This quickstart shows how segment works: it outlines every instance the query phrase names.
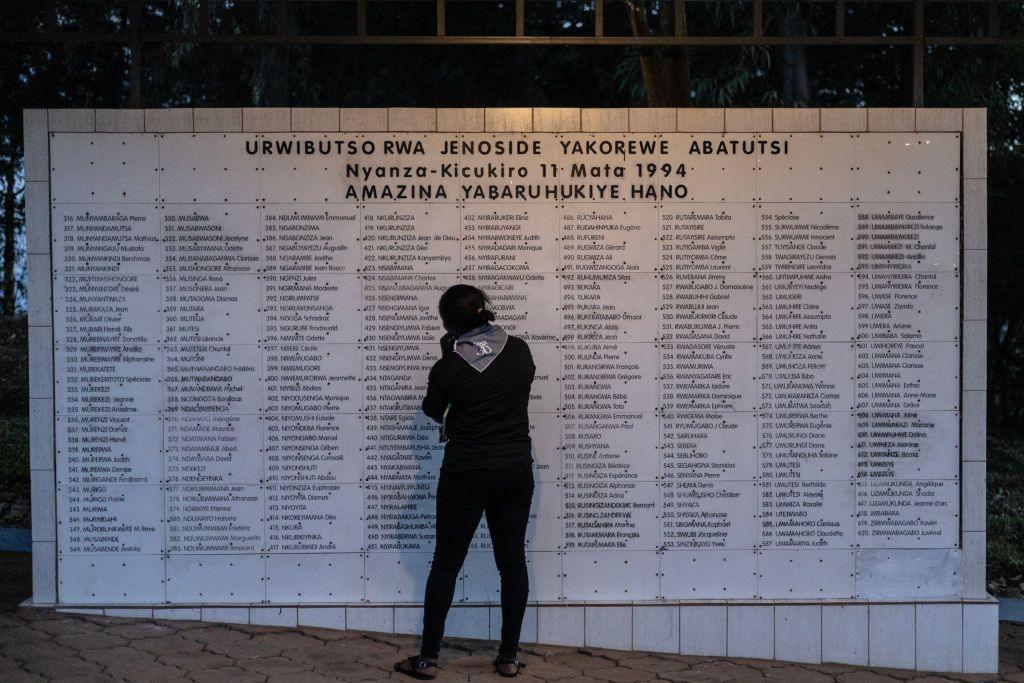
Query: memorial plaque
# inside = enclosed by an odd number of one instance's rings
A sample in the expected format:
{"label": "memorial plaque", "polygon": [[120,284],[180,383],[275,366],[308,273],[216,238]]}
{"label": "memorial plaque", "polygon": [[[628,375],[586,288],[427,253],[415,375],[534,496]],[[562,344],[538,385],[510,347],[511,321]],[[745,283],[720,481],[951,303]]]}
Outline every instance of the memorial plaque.
{"label": "memorial plaque", "polygon": [[855,598],[855,556],[852,550],[835,549],[831,550],[819,549],[799,550],[795,549],[777,550],[761,550],[758,555],[758,573],[759,597],[769,599],[787,599],[796,594],[816,595],[821,598]]}
{"label": "memorial plaque", "polygon": [[703,343],[676,343],[659,345],[661,380],[660,408],[668,412],[688,412],[698,410],[714,412],[727,411],[750,411],[755,409],[757,381],[756,371],[758,350],[753,343],[707,342]]}
{"label": "memorial plaque", "polygon": [[167,600],[176,603],[222,603],[226,602],[259,603],[265,600],[267,590],[265,581],[266,561],[262,555],[242,554],[233,555],[173,554],[167,557],[166,564],[167,583],[166,588]]}
{"label": "memorial plaque", "polygon": [[481,277],[530,273],[554,273],[559,270],[560,249],[558,242],[568,240],[568,236],[554,231],[550,227],[561,222],[558,206],[545,206],[519,211],[496,209],[488,204],[466,203],[462,208],[460,219],[462,232],[462,271],[466,273],[480,273]]}
{"label": "memorial plaque", "polygon": [[[784,134],[761,134],[755,137],[770,144],[777,149],[784,145],[786,152],[782,158],[762,155],[758,156],[756,178],[757,200],[769,202],[851,202],[854,198],[854,184],[855,174],[854,161],[855,149],[859,142],[859,137],[851,134],[818,134],[816,142],[811,145],[801,144],[808,136],[794,133]],[[828,211],[827,206],[820,206],[822,211]]]}
{"label": "memorial plaque", "polygon": [[856,171],[854,175],[855,199],[862,202],[906,202],[912,205],[919,202],[954,203],[960,200],[960,156],[958,147],[959,135],[900,133],[877,135],[860,133],[855,135],[856,143],[853,148]]}
{"label": "memorial plaque", "polygon": [[55,373],[62,377],[55,385],[55,410],[59,416],[118,414],[158,414],[164,404],[161,387],[161,374],[166,365],[161,362],[163,354],[157,345],[128,343],[94,344],[58,345],[54,351]]}
{"label": "memorial plaque", "polygon": [[[420,603],[433,549],[437,480],[444,447],[421,407],[429,370],[439,355],[438,297],[453,283],[468,282],[489,292],[500,325],[528,341],[537,369],[529,406],[536,487],[526,537],[532,599],[542,602],[642,600],[912,598],[954,591],[960,540],[961,231],[959,134],[950,133],[54,133],[51,138],[55,433],[60,601],[85,603],[288,604]],[[462,603],[496,603],[501,595],[485,519],[472,542],[455,598]],[[941,574],[939,589],[922,585],[921,570]]]}
{"label": "memorial plaque", "polygon": [[749,481],[757,477],[757,431],[755,414],[751,411],[720,413],[665,413],[660,419],[660,441],[661,449],[660,478],[664,481],[740,480]]}
{"label": "memorial plaque", "polygon": [[256,415],[201,415],[163,417],[164,443],[164,479],[167,484],[258,484],[264,479],[264,470],[271,471],[277,461],[267,448],[263,459],[255,458],[251,454],[261,452],[261,439],[260,418]]}
{"label": "memorial plaque", "polygon": [[[154,274],[160,272],[166,246],[162,244],[160,226],[160,210],[153,205],[141,204],[61,204],[59,214],[54,214],[54,258],[61,272],[97,276]],[[151,285],[145,289],[152,291]]]}
{"label": "memorial plaque", "polygon": [[269,273],[356,273],[360,267],[359,223],[360,211],[355,205],[347,206],[305,204],[298,207],[269,204],[264,207],[262,228],[263,270]]}
{"label": "memorial plaque", "polygon": [[661,547],[667,550],[718,550],[756,547],[760,538],[758,527],[758,498],[755,481],[675,481],[663,483],[661,487]]}
{"label": "memorial plaque", "polygon": [[160,173],[160,164],[158,148],[159,136],[155,134],[115,134],[103,135],[66,133],[51,136],[50,145],[52,193],[50,201],[61,205],[77,203],[151,203],[159,200],[158,184]]}
{"label": "memorial plaque", "polygon": [[[174,459],[167,450],[166,466],[161,458],[147,452],[147,444],[155,433],[160,433],[162,418],[156,415],[73,415],[56,418],[57,466],[62,475],[56,484],[73,486],[99,484],[118,485],[161,484],[165,467],[170,468]],[[219,446],[211,444],[209,451],[201,445],[196,447],[198,461],[214,460]]]}
{"label": "memorial plaque", "polygon": [[[362,325],[352,324],[352,316],[360,312],[356,303],[363,288],[360,278],[352,275],[330,275],[315,273],[284,273],[264,275],[259,278],[262,291],[262,341],[271,344],[300,344],[300,346],[282,347],[274,350],[285,352],[302,352],[305,345],[324,343],[337,344],[358,342],[363,332]],[[376,321],[368,314],[371,323]]]}
{"label": "memorial plaque", "polygon": [[269,483],[284,481],[307,481],[353,483],[361,481],[364,475],[363,440],[363,420],[370,420],[377,416],[361,416],[350,414],[268,414],[263,417],[263,443],[265,480]]}
{"label": "memorial plaque", "polygon": [[364,555],[357,553],[300,554],[292,553],[270,555],[267,560],[267,598],[268,602],[299,603],[325,603],[336,602],[359,603],[364,599],[364,586],[361,579],[364,569]]}
{"label": "memorial plaque", "polygon": [[[164,342],[170,345],[197,343],[227,344],[259,338],[260,318],[258,311],[259,292],[254,274],[211,273],[200,278],[201,282],[195,282],[194,278],[165,273],[163,277],[164,299],[163,313],[164,321]],[[179,264],[177,268],[186,268],[187,264]]]}
{"label": "memorial plaque", "polygon": [[265,393],[264,410],[265,415],[298,416],[303,413],[359,413],[362,381],[362,355],[356,344],[334,344],[288,343],[288,344],[263,344],[262,349]]}
{"label": "memorial plaque", "polygon": [[748,598],[757,594],[758,577],[756,568],[757,558],[754,550],[705,550],[696,551],[666,550],[661,554],[662,598],[671,600]]}
{"label": "memorial plaque", "polygon": [[95,555],[67,554],[58,558],[59,590],[74,602],[86,604],[159,604],[165,599],[165,561],[160,554],[118,555]]}
{"label": "memorial plaque", "polygon": [[[235,282],[210,276],[240,273],[256,274],[261,268],[261,257],[258,233],[254,236],[252,226],[259,225],[260,217],[255,205],[217,205],[205,204],[193,209],[176,211],[174,206],[164,205],[161,236],[165,282],[181,284],[178,298],[170,300],[175,303],[184,304],[196,302],[238,303],[239,290],[238,283],[244,283],[246,293],[252,291],[250,279],[238,278]],[[188,283],[203,283],[190,289]],[[230,289],[230,284],[236,284],[235,290]],[[206,275],[207,279],[200,278],[196,275]]]}
{"label": "memorial plaque", "polygon": [[[674,205],[662,206],[659,214],[660,270],[710,273],[717,272],[751,273],[755,267],[757,248],[755,237],[748,228],[754,223],[754,206],[746,204],[693,204],[683,207]],[[693,287],[680,292],[697,293],[703,288]]]}
{"label": "memorial plaque", "polygon": [[[664,140],[668,150],[675,150],[669,155],[651,153],[663,149],[659,146],[652,146],[649,140],[635,140],[639,148],[629,157],[630,177],[651,182],[655,194],[660,194],[659,187],[664,182],[677,179],[684,182],[685,192],[664,200],[690,203],[721,202],[731,207],[752,202],[756,196],[755,185],[759,135],[735,135],[664,134],[656,136],[656,140]],[[689,209],[676,204],[673,208],[685,210]],[[770,147],[764,147],[763,151],[770,152]],[[628,135],[627,139],[640,136]]]}
{"label": "memorial plaque", "polygon": [[163,354],[164,413],[174,415],[226,413],[247,414],[259,414],[262,402],[262,385],[261,350],[256,344],[211,344],[201,343],[182,343],[165,347]]}
{"label": "memorial plaque", "polygon": [[361,549],[364,540],[357,525],[348,524],[348,520],[359,517],[363,509],[359,484],[326,483],[315,481],[282,482],[265,486],[265,510],[266,546],[267,552],[307,553],[312,552],[355,552]]}
{"label": "memorial plaque", "polygon": [[[344,189],[341,182],[349,170],[358,172],[366,143],[364,135],[297,133],[268,133],[253,137],[246,144],[245,151],[260,169],[260,199],[276,205],[275,210],[285,211],[294,208],[280,205],[300,203],[319,204],[319,211],[337,211],[339,203],[345,203]],[[354,199],[352,209],[358,217]],[[265,178],[274,181],[262,183]]]}
{"label": "memorial plaque", "polygon": [[164,511],[159,487],[143,485],[127,486],[84,485],[59,487],[59,505],[58,514],[61,520],[59,542],[64,552],[72,555],[79,554],[109,555],[114,554],[158,554],[164,552]]}
{"label": "memorial plaque", "polygon": [[857,543],[859,547],[888,548],[920,547],[925,548],[950,548],[959,546],[957,527],[949,523],[949,519],[958,517],[959,488],[956,480],[870,479],[857,483]]}
{"label": "memorial plaque", "polygon": [[658,597],[660,556],[652,552],[620,550],[616,551],[592,551],[568,552],[563,557],[563,591],[565,599],[575,601],[596,601],[653,600]]}
{"label": "memorial plaque", "polygon": [[[259,164],[266,162],[249,151],[255,142],[255,136],[247,134],[196,133],[192,134],[159,134],[160,198],[169,207],[187,211],[186,204],[215,203],[252,204],[261,198],[261,176]],[[251,226],[255,233],[259,226]]]}
{"label": "memorial plaque", "polygon": [[759,515],[761,520],[760,543],[761,548],[848,548],[853,546],[853,534],[854,520],[850,510],[855,491],[854,481],[848,480],[831,481],[825,480],[776,480],[761,481]]}
{"label": "memorial plaque", "polygon": [[270,496],[264,493],[262,485],[244,485],[168,486],[165,492],[166,523],[168,552],[191,554],[260,553],[266,548],[264,514]]}
{"label": "memorial plaque", "polygon": [[90,344],[117,345],[155,344],[162,338],[161,295],[160,276],[153,274],[95,275],[84,273],[65,274],[56,279],[53,293],[56,314],[62,315],[61,325],[54,328],[54,340],[59,350],[61,346],[78,349]]}

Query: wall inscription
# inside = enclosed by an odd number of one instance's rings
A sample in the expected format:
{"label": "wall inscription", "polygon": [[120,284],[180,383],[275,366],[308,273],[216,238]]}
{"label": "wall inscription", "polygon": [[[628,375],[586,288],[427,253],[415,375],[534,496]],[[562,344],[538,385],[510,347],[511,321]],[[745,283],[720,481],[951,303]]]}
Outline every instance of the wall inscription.
{"label": "wall inscription", "polygon": [[[419,404],[440,333],[435,302],[444,288],[463,280],[490,292],[501,323],[530,342],[538,369],[530,406],[537,489],[527,538],[533,599],[540,601],[863,597],[857,558],[870,549],[958,549],[959,529],[960,138],[953,133],[765,134],[95,134],[55,133],[50,137],[60,602],[78,603],[419,602],[433,546],[433,505],[441,447]],[[499,584],[483,525],[468,556],[457,600],[496,601]]]}

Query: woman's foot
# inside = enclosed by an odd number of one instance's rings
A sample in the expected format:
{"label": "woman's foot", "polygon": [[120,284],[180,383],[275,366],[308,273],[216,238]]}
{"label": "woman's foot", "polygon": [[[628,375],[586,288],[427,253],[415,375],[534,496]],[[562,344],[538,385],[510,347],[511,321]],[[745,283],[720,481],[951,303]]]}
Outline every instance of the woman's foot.
{"label": "woman's foot", "polygon": [[437,658],[428,658],[421,655],[413,655],[395,663],[394,670],[421,680],[427,680],[434,679],[438,671]]}
{"label": "woman's foot", "polygon": [[526,665],[514,657],[504,657],[499,655],[492,661],[498,674],[504,677],[513,677],[517,676],[519,672]]}

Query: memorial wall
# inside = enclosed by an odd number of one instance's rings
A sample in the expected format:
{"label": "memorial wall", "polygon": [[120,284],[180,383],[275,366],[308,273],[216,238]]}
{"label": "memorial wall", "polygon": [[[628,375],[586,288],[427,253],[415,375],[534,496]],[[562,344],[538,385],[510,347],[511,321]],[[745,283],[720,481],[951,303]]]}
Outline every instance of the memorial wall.
{"label": "memorial wall", "polygon": [[[443,450],[434,424],[419,411],[428,371],[438,354],[437,297],[456,281],[474,284],[491,295],[499,324],[529,342],[538,369],[530,403],[536,490],[527,538],[532,600],[540,602],[856,598],[955,595],[960,531],[961,134],[957,133],[56,133],[50,135],[58,601],[78,604],[383,603],[420,602],[433,546],[434,491]],[[941,586],[895,585],[877,572],[879,551],[948,549],[934,569]],[[483,521],[466,562],[456,599],[468,603],[497,601],[498,581]]]}

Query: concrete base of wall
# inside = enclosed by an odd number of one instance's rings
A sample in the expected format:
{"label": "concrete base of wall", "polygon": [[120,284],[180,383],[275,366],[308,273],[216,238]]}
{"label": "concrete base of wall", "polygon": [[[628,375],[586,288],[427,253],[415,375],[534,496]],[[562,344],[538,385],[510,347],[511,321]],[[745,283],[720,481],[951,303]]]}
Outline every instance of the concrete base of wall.
{"label": "concrete base of wall", "polygon": [[[811,663],[831,663],[944,672],[997,673],[999,604],[993,597],[981,600],[912,602],[799,602],[766,604],[754,602],[701,602],[673,604],[571,605],[530,605],[524,624],[522,642],[707,656],[723,656]],[[145,606],[65,605],[26,603],[26,606],[55,607],[58,611],[125,617],[186,620],[293,627],[302,626],[406,634],[419,634],[423,607],[416,605],[175,605]],[[448,617],[446,634],[453,637],[496,640],[500,631],[500,609],[496,604],[454,606]]]}

